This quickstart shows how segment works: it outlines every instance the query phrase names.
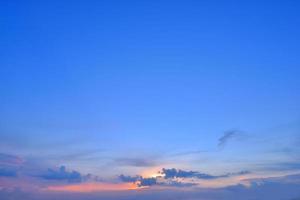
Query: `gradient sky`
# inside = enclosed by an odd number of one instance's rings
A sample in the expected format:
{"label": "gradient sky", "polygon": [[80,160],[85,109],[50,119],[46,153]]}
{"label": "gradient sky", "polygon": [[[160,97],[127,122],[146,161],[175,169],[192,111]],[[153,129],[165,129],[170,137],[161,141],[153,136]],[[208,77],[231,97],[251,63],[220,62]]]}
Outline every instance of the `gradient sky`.
{"label": "gradient sky", "polygon": [[[183,199],[207,198],[214,199],[233,199],[224,190],[230,190],[232,194],[245,195],[256,199],[273,198],[262,195],[253,197],[260,186],[268,191],[273,187],[280,193],[275,198],[287,199],[300,197],[300,193],[287,190],[287,188],[300,188],[300,27],[300,2],[295,0],[249,1],[214,0],[209,1],[21,1],[2,0],[0,7],[0,198],[19,199],[18,195],[29,194],[28,199],[46,199],[66,190],[74,200],[74,192],[89,192],[92,198],[118,199],[150,198],[149,190],[155,190],[154,199],[162,199],[184,189]],[[126,191],[143,189],[142,197],[131,194]],[[111,190],[118,191],[120,195],[109,197]],[[87,199],[79,193],[77,199]]]}

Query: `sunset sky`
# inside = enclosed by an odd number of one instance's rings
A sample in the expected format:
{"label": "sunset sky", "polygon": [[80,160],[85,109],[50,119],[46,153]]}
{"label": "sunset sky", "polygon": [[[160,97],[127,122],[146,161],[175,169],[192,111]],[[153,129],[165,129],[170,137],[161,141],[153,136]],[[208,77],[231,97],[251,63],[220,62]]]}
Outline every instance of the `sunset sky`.
{"label": "sunset sky", "polygon": [[227,0],[147,1],[89,0],[33,1],[1,0],[0,5],[0,200],[48,200],[52,199],[65,200],[127,200],[131,199],[156,200],[234,200],[238,199],[273,200],[300,200],[300,1],[294,0],[237,1]]}

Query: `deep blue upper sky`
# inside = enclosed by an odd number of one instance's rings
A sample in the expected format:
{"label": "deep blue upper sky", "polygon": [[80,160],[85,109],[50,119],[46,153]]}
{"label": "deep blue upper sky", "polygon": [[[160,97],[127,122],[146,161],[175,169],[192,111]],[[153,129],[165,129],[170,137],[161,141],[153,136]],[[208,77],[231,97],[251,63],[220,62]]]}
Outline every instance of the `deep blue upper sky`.
{"label": "deep blue upper sky", "polygon": [[[103,150],[106,158],[138,156],[144,153],[148,155],[167,155],[190,151],[214,151],[219,137],[227,130],[238,130],[252,136],[261,136],[265,139],[275,138],[290,138],[299,132],[300,90],[300,39],[300,1],[287,0],[283,1],[31,1],[0,1],[0,117],[1,151],[11,153],[40,156],[52,154],[58,155],[89,150]],[[227,152],[225,158],[238,158],[243,150]],[[265,148],[274,149],[268,144],[259,145],[255,142],[258,151]],[[81,168],[81,164],[74,162],[73,167]],[[200,167],[196,164],[189,163],[193,167]],[[222,159],[223,154],[214,157]],[[66,164],[59,160],[56,164]]]}

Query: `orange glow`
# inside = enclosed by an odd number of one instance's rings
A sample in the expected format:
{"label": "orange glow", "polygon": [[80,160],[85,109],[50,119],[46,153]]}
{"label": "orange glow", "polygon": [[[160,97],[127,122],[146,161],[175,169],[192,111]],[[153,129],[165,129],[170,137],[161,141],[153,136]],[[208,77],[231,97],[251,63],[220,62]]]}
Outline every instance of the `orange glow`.
{"label": "orange glow", "polygon": [[81,184],[66,185],[56,186],[50,186],[45,189],[49,191],[64,192],[88,192],[107,191],[116,191],[129,190],[133,190],[138,189],[137,185],[136,184],[128,183],[120,183],[116,184],[110,183],[83,183]]}
{"label": "orange glow", "polygon": [[150,169],[146,169],[148,170],[142,172],[141,175],[144,177],[148,177],[146,178],[151,177],[157,177],[162,175],[158,172],[160,171],[162,167],[158,166]]}

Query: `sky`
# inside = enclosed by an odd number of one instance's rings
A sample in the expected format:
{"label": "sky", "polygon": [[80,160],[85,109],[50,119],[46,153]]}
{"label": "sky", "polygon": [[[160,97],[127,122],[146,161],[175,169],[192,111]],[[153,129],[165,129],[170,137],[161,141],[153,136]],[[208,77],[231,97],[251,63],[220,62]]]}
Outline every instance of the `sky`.
{"label": "sky", "polygon": [[295,0],[236,1],[232,0],[142,1],[95,0],[83,1],[34,1],[2,0],[0,7],[0,199],[9,200],[64,199],[87,200],[166,199],[207,200],[256,199],[300,200],[300,39],[300,2]]}

